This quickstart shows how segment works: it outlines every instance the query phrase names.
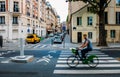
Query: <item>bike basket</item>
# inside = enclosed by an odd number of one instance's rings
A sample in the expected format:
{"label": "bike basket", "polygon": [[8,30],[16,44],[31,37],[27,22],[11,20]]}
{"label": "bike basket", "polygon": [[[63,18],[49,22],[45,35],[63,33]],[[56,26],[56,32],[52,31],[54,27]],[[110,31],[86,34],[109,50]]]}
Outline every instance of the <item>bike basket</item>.
{"label": "bike basket", "polygon": [[77,53],[76,49],[72,49],[72,53],[75,54]]}

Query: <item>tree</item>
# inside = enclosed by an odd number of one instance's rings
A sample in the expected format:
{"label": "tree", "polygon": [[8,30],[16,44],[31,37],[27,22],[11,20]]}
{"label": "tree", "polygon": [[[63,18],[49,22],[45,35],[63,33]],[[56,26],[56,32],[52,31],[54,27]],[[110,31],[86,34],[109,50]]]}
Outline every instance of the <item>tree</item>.
{"label": "tree", "polygon": [[112,1],[110,0],[66,0],[70,2],[73,1],[83,1],[83,2],[91,5],[90,12],[97,14],[99,17],[99,39],[98,46],[107,46],[106,38],[107,34],[105,28],[105,20],[104,17],[105,19],[104,14],[105,9],[109,6],[107,5]]}

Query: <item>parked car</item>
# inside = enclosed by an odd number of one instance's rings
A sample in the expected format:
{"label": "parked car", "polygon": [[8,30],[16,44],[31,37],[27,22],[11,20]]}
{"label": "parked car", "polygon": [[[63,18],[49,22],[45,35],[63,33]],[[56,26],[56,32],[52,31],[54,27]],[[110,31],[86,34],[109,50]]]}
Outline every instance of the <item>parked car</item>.
{"label": "parked car", "polygon": [[55,36],[53,40],[53,43],[60,43],[61,45],[62,41],[62,40],[60,36]]}
{"label": "parked car", "polygon": [[40,38],[35,34],[28,34],[26,38],[26,42],[29,43],[36,43],[40,42]]}
{"label": "parked car", "polygon": [[61,33],[57,36],[60,36],[62,40],[63,41],[65,37],[65,33]]}
{"label": "parked car", "polygon": [[52,33],[51,33],[47,36],[52,37],[55,35]]}

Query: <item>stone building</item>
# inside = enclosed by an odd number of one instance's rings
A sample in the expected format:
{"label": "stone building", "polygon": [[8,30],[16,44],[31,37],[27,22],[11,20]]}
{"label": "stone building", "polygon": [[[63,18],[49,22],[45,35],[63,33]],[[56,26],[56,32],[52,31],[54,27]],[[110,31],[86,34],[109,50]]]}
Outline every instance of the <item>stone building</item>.
{"label": "stone building", "polygon": [[[98,19],[99,19],[97,14],[90,13],[89,11],[90,5],[86,4],[81,1],[77,1],[79,2],[69,2],[68,15],[69,13],[68,18],[68,24],[70,28],[71,42],[76,43],[81,43],[83,40],[83,34],[87,34],[89,39],[93,42],[98,42],[99,33],[98,30],[98,23],[99,23]],[[108,6],[105,11],[105,27],[107,34],[107,41],[110,42],[120,42],[120,0],[111,0],[110,4]]]}
{"label": "stone building", "polygon": [[[47,9],[46,0],[0,0],[0,35],[2,35],[4,39],[8,41],[17,40],[19,38],[24,38],[28,35],[26,34],[34,33],[40,36],[46,37],[44,36],[46,36],[47,20]],[[50,19],[55,19],[56,15],[54,13],[52,16],[48,16],[52,18]],[[51,21],[54,23],[57,21],[53,20]]]}

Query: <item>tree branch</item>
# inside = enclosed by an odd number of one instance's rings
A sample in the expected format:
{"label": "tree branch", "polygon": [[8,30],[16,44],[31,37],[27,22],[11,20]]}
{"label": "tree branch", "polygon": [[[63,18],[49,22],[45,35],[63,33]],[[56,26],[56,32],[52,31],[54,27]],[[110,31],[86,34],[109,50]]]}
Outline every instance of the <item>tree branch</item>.
{"label": "tree branch", "polygon": [[104,6],[103,10],[104,9],[109,6],[108,5],[111,1],[111,0],[107,0],[105,5]]}

